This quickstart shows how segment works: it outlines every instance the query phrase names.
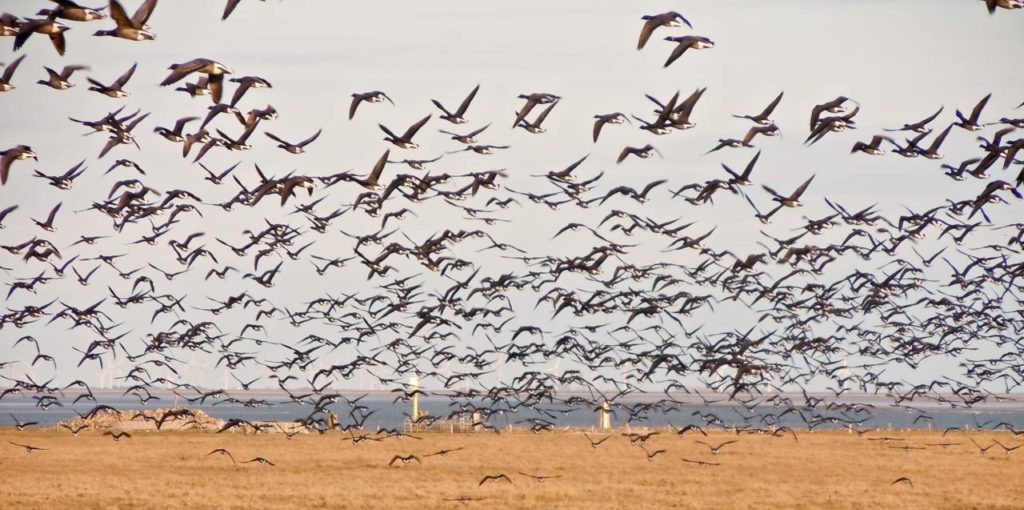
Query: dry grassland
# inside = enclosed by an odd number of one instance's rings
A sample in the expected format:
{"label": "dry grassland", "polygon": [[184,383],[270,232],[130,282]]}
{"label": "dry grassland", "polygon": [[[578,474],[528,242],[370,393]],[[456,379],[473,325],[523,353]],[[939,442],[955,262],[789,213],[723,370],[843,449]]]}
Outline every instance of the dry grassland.
{"label": "dry grassland", "polygon": [[[243,435],[196,432],[137,432],[119,442],[91,431],[74,438],[66,430],[38,429],[20,432],[0,428],[0,508],[350,508],[354,509],[473,508],[806,508],[892,508],[909,509],[1024,508],[1024,448],[1008,456],[999,445],[982,455],[969,438],[987,446],[995,439],[1008,446],[1022,444],[1008,433],[977,433],[889,432],[902,445],[951,442],[959,445],[906,451],[866,438],[884,436],[881,430],[862,437],[836,431],[780,437],[714,432],[707,438],[689,433],[682,438],[666,430],[650,439],[648,450],[666,449],[651,462],[642,450],[618,434],[595,450],[580,432],[476,434],[424,434],[421,439],[395,439],[354,445],[346,434],[302,435],[289,439],[280,434]],[[422,463],[386,465],[394,454],[424,454],[463,447],[447,456],[424,457]],[[227,448],[239,462],[261,455],[277,465],[270,466],[253,463],[236,466],[225,456],[205,454],[216,448]],[[484,474],[510,475],[515,485],[500,481],[477,486]],[[738,438],[715,457],[697,439],[713,444]],[[710,460],[721,465],[703,468],[680,459]],[[48,448],[31,454],[7,441]],[[559,476],[540,483],[518,473]],[[890,483],[906,475],[914,486]],[[445,501],[462,496],[474,499],[466,502]]]}

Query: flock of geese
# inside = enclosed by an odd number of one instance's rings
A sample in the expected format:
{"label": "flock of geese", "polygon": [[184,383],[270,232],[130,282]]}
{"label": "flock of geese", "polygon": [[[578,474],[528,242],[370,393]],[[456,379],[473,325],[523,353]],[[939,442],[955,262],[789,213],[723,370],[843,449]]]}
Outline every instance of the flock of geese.
{"label": "flock of geese", "polygon": [[[194,113],[153,126],[148,114],[122,106],[70,124],[107,137],[95,157],[103,174],[82,161],[53,174],[28,164],[60,165],[13,129],[0,134],[0,184],[38,179],[38,194],[23,199],[48,206],[46,218],[27,218],[15,196],[0,204],[0,224],[24,237],[0,245],[7,292],[0,324],[7,351],[31,348],[22,360],[0,360],[7,386],[0,396],[29,395],[41,409],[64,405],[67,391],[96,406],[82,417],[113,409],[99,402],[87,382],[32,377],[29,370],[49,366],[59,373],[53,349],[74,348],[80,368],[100,370],[126,358],[131,368],[116,377],[143,406],[156,399],[150,388],[168,386],[191,403],[228,402],[255,407],[270,403],[233,397],[225,388],[201,388],[182,378],[190,352],[216,356],[218,369],[260,369],[268,375],[238,384],[275,386],[310,411],[297,421],[314,432],[344,431],[356,444],[402,434],[361,432],[372,410],[332,388],[367,373],[403,402],[429,392],[403,382],[410,374],[436,383],[451,402],[450,415],[420,415],[418,425],[472,413],[487,418],[527,409],[539,416],[521,422],[536,433],[555,429],[560,415],[591,413],[606,402],[620,420],[642,424],[653,413],[681,413],[680,391],[735,407],[741,431],[793,436],[781,420],[797,418],[809,428],[839,426],[863,431],[875,406],[838,399],[849,390],[885,395],[922,421],[932,419],[914,400],[961,409],[1003,400],[1024,382],[1024,257],[1024,220],[1020,200],[1024,180],[1022,104],[994,113],[990,95],[952,115],[945,109],[860,140],[848,139],[851,156],[944,159],[947,139],[975,137],[978,147],[933,176],[959,182],[955,196],[935,198],[932,208],[885,215],[876,203],[843,204],[827,199],[828,216],[801,219],[793,210],[821,197],[811,172],[795,186],[763,181],[761,141],[782,134],[772,115],[786,99],[780,92],[759,112],[733,115],[751,123],[742,137],[720,139],[707,154],[758,147],[741,171],[725,165],[718,179],[678,183],[663,179],[602,189],[604,172],[586,175],[587,155],[566,166],[531,176],[533,189],[510,189],[501,183],[513,170],[437,171],[438,160],[492,154],[513,147],[480,142],[492,123],[470,130],[479,84],[457,104],[433,100],[434,110],[407,127],[377,123],[387,147],[368,172],[272,173],[255,161],[211,170],[208,160],[261,146],[295,155],[329,149],[319,128],[284,135],[266,129],[279,112],[254,106],[254,91],[273,88],[269,80],[202,57],[170,64],[162,93],[196,97]],[[55,0],[34,16],[1,15],[0,34],[14,41],[0,79],[0,102],[41,91],[24,75],[39,70],[39,85],[67,94],[88,66],[28,69],[45,36],[61,56],[82,23],[104,26],[93,35],[136,41],[153,40],[157,0],[146,0],[130,15],[118,0],[99,10],[68,0]],[[651,114],[595,113],[591,138],[596,145],[609,127],[631,124],[656,138],[696,128],[695,113],[706,88],[685,96],[653,97]],[[733,254],[713,226],[695,227],[719,207],[743,208],[766,229],[797,232],[777,238],[762,229],[761,251]],[[161,140],[181,146],[180,188],[160,191],[145,182],[158,171],[128,159],[143,137],[143,123]],[[675,11],[643,16],[637,49],[645,51],[655,33],[674,44],[666,68],[691,51],[714,48],[709,37],[668,31],[692,29],[691,21]],[[863,106],[840,95],[808,111],[806,146],[849,135]],[[85,175],[111,188],[74,213],[90,215],[98,231],[57,236],[75,185]],[[538,91],[520,96],[511,126],[539,136],[562,95]],[[500,237],[494,226],[510,222],[527,235],[572,237],[577,252],[567,256],[529,252]],[[337,114],[372,127],[379,103],[396,104],[385,91],[355,92]],[[401,227],[425,201],[445,208],[456,220],[419,239]],[[714,333],[696,324],[730,302],[757,311],[757,322]],[[117,77],[88,77],[88,91],[123,101],[138,84],[134,63]],[[272,289],[313,268],[325,284],[302,303],[282,302]],[[893,365],[913,369],[934,359],[953,360],[957,370],[927,383],[910,383],[887,372]],[[432,158],[418,156],[418,133],[439,125],[458,148]],[[515,208],[551,209],[549,225],[515,225]],[[621,148],[615,164],[662,155],[651,143]],[[574,325],[562,330],[521,320],[530,306]],[[373,292],[352,292],[337,272],[350,265],[360,269]],[[235,283],[236,294],[205,298],[196,289],[211,278]],[[694,411],[696,421],[677,433],[727,426],[719,415]],[[171,255],[179,264],[171,270],[127,255],[138,250]],[[640,245],[662,247],[663,261],[643,264],[630,257]],[[645,203],[669,200],[679,217],[655,219]],[[268,219],[240,227],[234,211],[258,208]],[[605,218],[598,224],[573,223],[573,211],[598,209]],[[485,267],[473,259],[473,252],[500,253],[503,267]],[[812,396],[805,387],[822,378],[835,399]],[[387,465],[421,464],[431,455],[395,455]],[[342,403],[349,408],[349,423],[329,419],[329,406]],[[264,431],[259,425],[231,418],[222,430]],[[221,314],[246,318],[241,331],[224,330]],[[629,438],[652,462],[666,450],[648,450],[643,436]],[[989,10],[1022,8],[1017,0],[986,0]],[[50,325],[45,338],[17,333],[31,325]],[[487,474],[479,483],[514,483],[512,475]],[[159,423],[193,418],[186,408],[162,417]],[[202,232],[180,226],[187,217],[202,217]],[[712,457],[736,442],[704,443]],[[944,245],[932,254],[917,251],[922,240]],[[49,292],[55,281],[82,288],[73,292]],[[140,317],[150,321],[144,332],[123,325]],[[630,400],[654,386],[658,399]],[[703,468],[719,465],[706,459],[682,459]],[[583,390],[566,398],[558,390],[569,385]],[[323,362],[337,352],[353,352],[342,361]],[[89,337],[88,343],[70,343],[71,332]],[[719,401],[698,393],[703,387],[718,393]],[[241,3],[228,0],[224,19]],[[11,442],[31,453],[45,448]],[[555,477],[518,473],[539,482]],[[258,456],[242,463],[275,464]],[[97,286],[95,300],[78,300]],[[171,284],[188,279],[191,292]],[[1020,434],[1007,422],[994,427]],[[309,333],[319,326],[334,336]],[[1001,243],[975,242],[997,236]]]}

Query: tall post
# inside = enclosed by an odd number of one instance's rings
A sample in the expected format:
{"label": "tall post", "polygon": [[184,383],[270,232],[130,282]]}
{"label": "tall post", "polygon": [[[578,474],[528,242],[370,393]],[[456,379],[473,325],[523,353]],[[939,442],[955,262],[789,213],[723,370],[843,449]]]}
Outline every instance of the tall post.
{"label": "tall post", "polygon": [[601,405],[599,426],[601,430],[606,430],[611,428],[611,414],[609,405],[607,401],[603,401]]}
{"label": "tall post", "polygon": [[416,375],[412,375],[410,379],[410,384],[412,388],[413,392],[412,405],[412,420],[415,424],[419,417],[419,407],[418,403],[419,395],[418,388],[419,390],[419,377]]}

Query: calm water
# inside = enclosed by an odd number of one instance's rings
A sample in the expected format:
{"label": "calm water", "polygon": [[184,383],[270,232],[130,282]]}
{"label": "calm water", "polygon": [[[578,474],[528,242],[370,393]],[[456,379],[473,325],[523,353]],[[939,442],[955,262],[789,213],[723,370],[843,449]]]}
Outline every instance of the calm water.
{"label": "calm water", "polygon": [[[980,424],[990,428],[1003,421],[1018,429],[1024,428],[1024,401],[989,403],[970,409],[952,409],[913,403],[914,409],[896,408],[884,400],[867,397],[840,399],[843,403],[863,402],[875,406],[871,412],[847,413],[848,419],[865,420],[857,427],[929,428],[964,427],[977,428]],[[759,406],[750,411],[738,405],[706,405],[699,401],[675,406],[668,410],[647,413],[642,419],[630,422],[631,426],[706,425],[704,417],[711,413],[718,417],[724,425],[765,426],[771,424],[775,414],[785,410],[768,404]],[[189,404],[181,398],[178,404],[199,409],[216,418],[238,418],[253,421],[290,421],[303,418],[311,412],[313,406],[297,404],[280,395],[257,392],[250,393],[236,392],[232,395],[241,400],[252,398],[266,400],[270,405],[263,407],[246,407],[240,404],[222,403]],[[0,403],[0,426],[14,425],[13,415],[21,422],[35,421],[46,427],[76,417],[76,413],[85,413],[97,404],[83,400],[73,406],[71,402],[77,394],[72,393],[59,400],[63,405],[43,409],[36,407],[35,400],[28,396],[7,396]],[[568,407],[557,403],[540,407],[556,418],[535,409],[522,408],[493,415],[487,422],[498,427],[512,426],[530,427],[529,419],[540,418],[555,422],[557,426],[588,427],[597,425],[598,414],[589,407]],[[411,406],[385,395],[368,395],[358,402],[373,412],[364,423],[364,428],[401,427]],[[141,407],[137,398],[96,392],[98,402],[123,410],[168,408],[174,405],[173,395],[154,392],[160,399]],[[447,397],[432,396],[420,398],[420,408],[435,416],[446,416],[457,408]],[[349,407],[343,400],[329,406],[343,424],[350,423]],[[790,413],[775,423],[795,428],[805,428],[806,424],[797,413]],[[809,421],[813,412],[817,417],[842,418],[842,413],[825,410],[825,403],[814,410],[802,410]],[[665,395],[651,395],[620,399],[619,403],[627,406],[657,400]],[[629,415],[624,409],[614,409],[614,425],[622,426]],[[818,428],[839,428],[844,426],[843,421],[826,421]],[[476,405],[485,406],[482,401],[475,401]],[[923,415],[931,419],[917,419]]]}

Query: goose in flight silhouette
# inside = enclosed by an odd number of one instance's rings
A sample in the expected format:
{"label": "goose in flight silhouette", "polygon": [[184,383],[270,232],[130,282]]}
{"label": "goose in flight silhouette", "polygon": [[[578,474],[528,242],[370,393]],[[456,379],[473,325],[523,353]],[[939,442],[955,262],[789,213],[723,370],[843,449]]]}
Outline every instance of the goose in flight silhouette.
{"label": "goose in flight silhouette", "polygon": [[11,441],[7,441],[11,444],[25,449],[26,453],[30,454],[36,451],[47,451],[47,448],[35,447],[35,446],[17,443]]}
{"label": "goose in flight silhouette", "polygon": [[421,459],[417,456],[412,454],[405,456],[395,454],[388,463],[388,466],[392,466],[396,462],[400,461],[404,466],[414,461],[418,463],[422,464]]}
{"label": "goose in flight silhouette", "polygon": [[712,455],[717,455],[721,450],[724,446],[738,442],[737,440],[732,440],[723,442],[717,445],[712,445],[702,441],[697,440],[697,443],[708,447]]}
{"label": "goose in flight silhouette", "polygon": [[206,454],[207,457],[211,455],[216,454],[226,456],[230,459],[233,464],[237,466],[237,462],[231,453],[227,450],[223,448],[218,448],[213,450]]}
{"label": "goose in flight silhouette", "polygon": [[494,475],[487,475],[482,478],[478,484],[479,487],[490,481],[495,481],[495,482],[503,480],[507,481],[509,484],[514,485],[514,482],[505,474],[502,473]]}
{"label": "goose in flight silhouette", "polygon": [[529,474],[521,472],[518,472],[520,475],[532,478],[539,483],[543,483],[545,480],[559,478],[562,476],[560,475],[537,475]]}

